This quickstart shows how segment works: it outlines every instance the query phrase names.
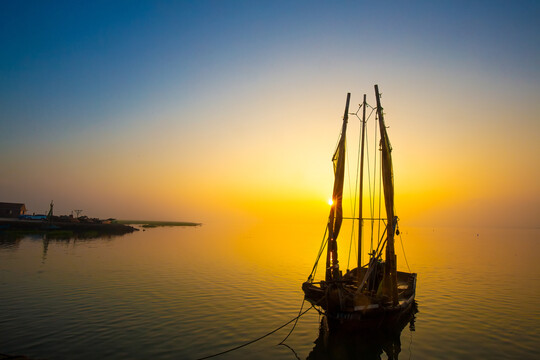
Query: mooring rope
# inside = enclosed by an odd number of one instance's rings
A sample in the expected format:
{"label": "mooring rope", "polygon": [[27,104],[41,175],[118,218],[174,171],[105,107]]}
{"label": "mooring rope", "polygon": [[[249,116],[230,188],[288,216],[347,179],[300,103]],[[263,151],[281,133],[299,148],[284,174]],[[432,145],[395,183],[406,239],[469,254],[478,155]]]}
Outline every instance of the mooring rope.
{"label": "mooring rope", "polygon": [[284,343],[292,333],[294,330],[297,324],[300,317],[300,315],[302,312],[305,301],[305,298],[304,298],[301,305],[299,312],[299,316],[297,317],[295,322],[289,333],[287,335],[278,345],[285,345]]}
{"label": "mooring rope", "polygon": [[221,352],[207,356],[196,359],[197,360],[201,360],[210,358],[234,351],[256,342],[274,333],[298,319],[314,307],[312,306],[306,310],[284,324],[266,334],[255,339],[240,345]]}
{"label": "mooring rope", "polygon": [[297,360],[301,360],[300,358],[294,349],[288,345],[283,343],[284,344],[278,344],[284,346],[291,350],[292,354],[293,353]]}

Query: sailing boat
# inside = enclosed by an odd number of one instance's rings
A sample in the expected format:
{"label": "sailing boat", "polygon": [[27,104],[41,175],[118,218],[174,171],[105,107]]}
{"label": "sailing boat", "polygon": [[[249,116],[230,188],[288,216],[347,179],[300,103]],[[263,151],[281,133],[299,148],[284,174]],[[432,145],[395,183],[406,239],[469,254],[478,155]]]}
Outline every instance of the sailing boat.
{"label": "sailing boat", "polygon": [[386,218],[376,219],[383,222],[385,228],[376,248],[372,246],[367,264],[361,265],[362,234],[364,218],[362,217],[364,149],[366,126],[366,94],[362,105],[362,123],[359,180],[359,216],[353,219],[359,221],[357,267],[344,273],[339,268],[337,242],[344,217],[342,207],[345,166],[345,156],[346,136],[349,112],[350,92],[347,97],[340,138],[333,157],[334,173],[334,182],[332,202],[322,249],[326,242],[326,264],[325,279],[320,281],[314,279],[318,261],[324,250],[320,251],[312,272],[302,287],[305,294],[305,299],[315,306],[321,308],[331,328],[337,326],[342,327],[367,328],[396,325],[405,316],[409,314],[414,304],[417,274],[397,271],[397,260],[394,247],[395,235],[399,235],[398,222],[394,206],[394,191],[391,149],[385,124],[378,86],[375,84],[376,108],[380,138],[380,160]]}

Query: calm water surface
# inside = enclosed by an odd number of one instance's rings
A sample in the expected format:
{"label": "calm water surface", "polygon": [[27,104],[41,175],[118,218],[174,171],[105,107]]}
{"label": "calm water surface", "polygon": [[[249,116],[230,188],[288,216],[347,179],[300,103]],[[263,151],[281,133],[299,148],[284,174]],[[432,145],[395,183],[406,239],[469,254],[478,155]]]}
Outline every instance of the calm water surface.
{"label": "calm water surface", "polygon": [[[46,359],[194,359],[222,351],[258,337],[294,318],[298,314],[303,296],[300,286],[310,272],[324,228],[305,225],[262,224],[255,226],[205,226],[193,228],[157,228],[124,236],[86,240],[46,240],[36,237],[0,241],[0,353],[17,354]],[[407,228],[401,225],[409,266],[419,277],[417,291],[418,311],[414,321],[395,334],[383,334],[372,340],[319,338],[320,316],[313,309],[303,316],[284,346],[276,346],[290,331],[289,326],[258,342],[216,359],[354,359],[389,358],[388,353],[398,352],[401,359],[448,359],[465,358],[540,359],[540,229],[445,229]],[[398,262],[401,269],[406,269],[399,243]],[[347,256],[345,249],[341,259],[342,267],[346,268]]]}

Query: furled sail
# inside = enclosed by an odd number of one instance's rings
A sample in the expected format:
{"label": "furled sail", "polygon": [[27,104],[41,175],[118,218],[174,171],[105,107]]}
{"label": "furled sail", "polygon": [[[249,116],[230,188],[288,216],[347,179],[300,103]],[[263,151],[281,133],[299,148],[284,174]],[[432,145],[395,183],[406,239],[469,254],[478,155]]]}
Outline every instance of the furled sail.
{"label": "furled sail", "polygon": [[342,208],[342,199],[344,179],[345,165],[346,135],[348,116],[348,110],[350,98],[350,93],[348,93],[340,138],[335,152],[332,159],[334,170],[334,184],[332,198],[332,203],[328,223],[328,237],[327,266],[326,279],[329,280],[339,278],[339,270],[337,254],[337,239],[341,226],[343,217]]}
{"label": "furled sail", "polygon": [[381,155],[382,177],[383,183],[385,204],[387,217],[386,259],[382,287],[382,293],[389,298],[396,304],[398,300],[397,293],[397,269],[395,252],[394,247],[394,235],[397,222],[394,211],[394,192],[393,171],[391,153],[391,148],[384,121],[384,117],[380,101],[380,97],[377,84],[375,86],[381,141]]}

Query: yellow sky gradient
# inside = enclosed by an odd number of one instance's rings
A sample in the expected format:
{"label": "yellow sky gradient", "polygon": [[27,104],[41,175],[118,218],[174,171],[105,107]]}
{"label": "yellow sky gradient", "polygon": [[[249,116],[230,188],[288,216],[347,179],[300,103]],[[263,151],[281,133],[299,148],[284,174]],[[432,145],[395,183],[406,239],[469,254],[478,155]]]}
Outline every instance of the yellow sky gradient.
{"label": "yellow sky gradient", "polygon": [[[95,51],[95,43],[81,44],[82,54],[45,53],[30,70],[37,72],[31,82],[18,72],[11,73],[4,108],[1,159],[5,169],[0,178],[1,201],[24,202],[31,212],[47,212],[50,199],[55,201],[57,213],[68,213],[80,208],[87,216],[208,222],[280,219],[325,222],[333,179],[331,158],[339,133],[346,93],[352,92],[352,104],[359,104],[365,92],[374,106],[373,84],[380,86],[393,153],[397,212],[403,222],[420,226],[540,226],[540,140],[540,107],[537,68],[529,66],[536,53],[531,47],[515,47],[514,37],[520,34],[531,36],[526,24],[494,39],[499,11],[464,20],[460,25],[475,28],[475,37],[458,39],[454,22],[438,12],[439,32],[429,32],[424,18],[386,12],[397,20],[410,21],[408,26],[377,31],[367,23],[340,20],[314,9],[312,16],[320,20],[300,28],[296,17],[283,19],[291,27],[286,36],[272,27],[273,22],[251,23],[252,16],[236,20],[262,33],[252,38],[235,27],[224,27],[186,44],[160,35],[182,30],[163,31],[178,21],[150,23],[146,37],[132,45],[128,31],[108,45],[105,56],[86,72],[78,72],[89,58],[84,51]],[[360,126],[351,119],[351,148]],[[129,56],[115,58],[126,43],[136,47],[123,49]],[[68,46],[73,39],[59,39],[59,46]],[[51,66],[53,60],[73,67]]]}
{"label": "yellow sky gradient", "polygon": [[[26,158],[24,164],[13,161],[10,176],[16,178],[26,186],[18,199],[28,202],[31,210],[46,211],[49,199],[54,199],[61,214],[76,208],[84,209],[86,214],[105,217],[184,220],[205,222],[237,219],[241,221],[272,219],[325,220],[333,179],[331,158],[339,133],[346,91],[303,95],[290,91],[285,94],[250,95],[248,102],[218,103],[215,112],[208,106],[189,128],[175,122],[175,114],[156,114],[149,119],[143,114],[138,125],[112,134],[105,128],[81,133],[58,144],[36,144],[33,148],[20,150]],[[477,109],[467,103],[458,107],[454,103],[432,98],[427,91],[419,97],[403,90],[398,93],[381,86],[388,130],[393,149],[397,212],[404,223],[429,226],[496,226],[506,223],[516,226],[537,226],[539,190],[536,180],[540,174],[537,158],[540,151],[533,132],[539,129],[532,112],[513,105],[512,111],[486,106]],[[360,121],[351,116],[349,130],[349,169],[354,167]],[[361,87],[368,95],[368,102],[374,104],[371,83]],[[504,102],[504,94],[498,93],[487,105]],[[361,102],[362,90],[353,93],[353,104]],[[458,97],[465,101],[472,91]],[[35,195],[40,201],[25,201]],[[373,152],[371,135],[369,153]]]}

